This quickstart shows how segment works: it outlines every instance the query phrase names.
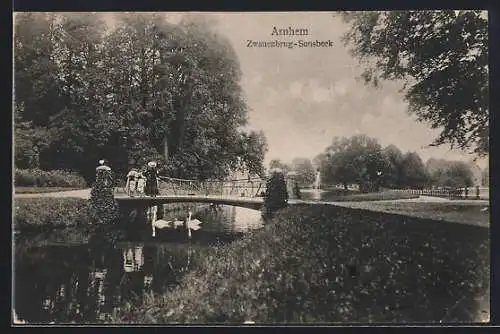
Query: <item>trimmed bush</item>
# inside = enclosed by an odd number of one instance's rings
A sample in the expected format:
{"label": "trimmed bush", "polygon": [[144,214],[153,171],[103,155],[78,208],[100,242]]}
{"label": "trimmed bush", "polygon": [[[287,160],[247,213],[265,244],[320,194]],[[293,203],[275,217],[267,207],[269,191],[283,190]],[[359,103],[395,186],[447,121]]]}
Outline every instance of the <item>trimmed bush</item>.
{"label": "trimmed bush", "polygon": [[45,171],[38,169],[15,169],[15,186],[32,187],[62,187],[83,188],[87,187],[87,184],[83,177],[76,173],[67,171],[59,170]]}
{"label": "trimmed bush", "polygon": [[330,206],[304,206],[290,207],[279,212],[271,223],[263,229],[229,245],[214,248],[202,258],[196,268],[184,278],[177,288],[162,295],[150,296],[141,307],[125,307],[118,311],[113,321],[123,323],[242,323],[248,320],[260,323],[343,322],[396,322],[471,321],[475,319],[474,312],[466,313],[475,295],[487,292],[489,283],[489,229],[473,226]]}
{"label": "trimmed bush", "polygon": [[283,208],[287,206],[288,196],[287,188],[284,176],[282,172],[275,171],[271,175],[267,182],[263,210],[263,217],[267,219],[272,217],[276,211]]}
{"label": "trimmed bush", "polygon": [[14,201],[14,225],[16,229],[37,228],[48,228],[72,226],[88,222],[87,210],[88,202],[86,199],[74,198],[16,198]]}
{"label": "trimmed bush", "polygon": [[89,210],[90,222],[93,224],[105,224],[116,223],[119,217],[118,204],[114,198],[114,190],[115,182],[111,171],[99,170],[97,173],[96,180],[91,190],[91,195],[89,201]]}

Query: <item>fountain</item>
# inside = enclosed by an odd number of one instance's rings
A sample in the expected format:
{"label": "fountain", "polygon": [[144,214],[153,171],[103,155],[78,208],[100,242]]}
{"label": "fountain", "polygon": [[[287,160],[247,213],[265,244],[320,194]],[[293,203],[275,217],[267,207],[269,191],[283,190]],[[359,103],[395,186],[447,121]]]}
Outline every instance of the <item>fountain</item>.
{"label": "fountain", "polygon": [[318,190],[320,189],[320,173],[319,168],[316,173],[315,181],[314,184],[313,189]]}
{"label": "fountain", "polygon": [[313,187],[313,199],[318,200],[322,199],[321,198],[321,192],[320,185],[321,179],[320,170],[318,169],[317,168],[315,180]]}

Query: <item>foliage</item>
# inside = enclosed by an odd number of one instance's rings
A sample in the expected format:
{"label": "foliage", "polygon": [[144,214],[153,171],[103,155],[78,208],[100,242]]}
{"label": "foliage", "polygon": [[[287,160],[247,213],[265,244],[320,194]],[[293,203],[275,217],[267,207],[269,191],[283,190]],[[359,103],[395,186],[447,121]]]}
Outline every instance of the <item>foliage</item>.
{"label": "foliage", "polygon": [[403,154],[399,148],[394,145],[390,145],[385,148],[384,149],[383,153],[388,161],[389,163],[388,168],[384,174],[384,183],[387,187],[392,188],[400,188],[405,186],[403,178],[403,172],[402,168],[403,164]]}
{"label": "foliage", "polygon": [[469,165],[461,161],[449,161],[442,159],[429,159],[426,164],[426,167],[434,185],[449,187],[469,187],[473,185],[473,174]]}
{"label": "foliage", "polygon": [[[95,162],[102,158],[107,158],[117,175],[124,175],[132,167],[141,167],[149,160],[156,160],[163,171],[171,176],[203,179],[225,177],[231,169],[245,168],[257,173],[263,170],[262,162],[267,146],[262,132],[245,132],[241,130],[246,124],[247,109],[240,84],[241,72],[236,54],[226,39],[216,34],[210,23],[192,17],[172,25],[160,14],[116,13],[114,27],[107,27],[100,13],[17,13],[15,17],[15,73],[16,145],[20,148],[15,161],[23,166],[29,165],[23,157],[31,156],[31,147],[39,146],[40,169],[73,169],[79,171],[89,182],[93,178]],[[46,142],[38,143],[38,138],[47,138]]]}
{"label": "foliage", "polygon": [[489,176],[489,168],[487,167],[482,171],[481,176],[481,186],[489,186],[489,181],[490,183]]}
{"label": "foliage", "polygon": [[96,180],[92,188],[89,203],[89,210],[90,222],[91,224],[106,225],[116,223],[119,217],[118,205],[114,197],[114,188],[115,186],[111,171],[106,171],[101,170],[97,171]]}
{"label": "foliage", "polygon": [[321,173],[327,182],[334,183],[334,182],[343,184],[346,190],[349,183],[357,183],[363,191],[377,190],[381,180],[379,173],[385,173],[389,164],[387,160],[384,156],[381,147],[376,140],[365,135],[356,135],[349,138],[344,138],[335,137],[332,144],[326,150],[325,159],[321,167]]}
{"label": "foliage", "polygon": [[296,158],[292,160],[291,170],[297,173],[296,179],[299,184],[303,186],[309,186],[314,183],[316,176],[316,172],[310,159],[304,158]]}
{"label": "foliage", "polygon": [[[446,319],[447,311],[453,307],[456,312],[465,312],[466,302],[457,304],[457,300],[471,300],[476,293],[485,293],[489,283],[489,229],[474,226],[439,222],[395,215],[327,206],[294,206],[281,211],[272,224],[229,245],[214,248],[204,256],[194,270],[183,278],[179,287],[162,295],[153,295],[140,307],[132,306],[123,308],[116,314],[114,322],[125,323],[232,323],[241,324],[248,320],[258,323],[351,322],[432,322]],[[469,313],[456,320],[462,321],[473,320],[474,314]]]}
{"label": "foliage", "polygon": [[363,62],[367,68],[363,76],[367,82],[371,82],[376,85],[382,80],[400,80],[404,82],[405,97],[409,104],[409,111],[417,116],[418,120],[428,122],[432,128],[443,128],[440,134],[434,141],[434,146],[448,143],[462,149],[469,149],[481,156],[486,155],[489,150],[488,55],[488,24],[485,12],[465,10],[460,11],[448,10],[437,11],[425,10],[416,11],[364,12],[348,12],[342,15],[351,28],[345,36],[345,43],[350,45],[352,54]]}
{"label": "foliage", "polygon": [[428,176],[427,176],[424,164],[416,152],[407,152],[403,157],[400,168],[401,174],[400,173],[401,179],[400,183],[410,188],[422,189],[427,185],[428,181]]}
{"label": "foliage", "polygon": [[16,198],[14,201],[14,225],[16,229],[37,228],[47,228],[71,226],[87,222],[88,218],[87,211],[87,200],[78,198]]}
{"label": "foliage", "polygon": [[274,159],[270,161],[269,166],[269,170],[278,169],[282,170],[285,174],[292,170],[292,167],[289,165],[283,162],[279,159]]}
{"label": "foliage", "polygon": [[85,180],[79,175],[77,173],[61,170],[44,171],[39,169],[17,169],[16,167],[14,178],[15,186],[30,187],[60,187],[81,188],[85,188],[87,185]]}
{"label": "foliage", "polygon": [[268,180],[267,179],[265,198],[264,197],[263,215],[265,218],[269,218],[273,216],[277,211],[287,206],[288,196],[287,188],[283,172],[274,171],[271,174]]}

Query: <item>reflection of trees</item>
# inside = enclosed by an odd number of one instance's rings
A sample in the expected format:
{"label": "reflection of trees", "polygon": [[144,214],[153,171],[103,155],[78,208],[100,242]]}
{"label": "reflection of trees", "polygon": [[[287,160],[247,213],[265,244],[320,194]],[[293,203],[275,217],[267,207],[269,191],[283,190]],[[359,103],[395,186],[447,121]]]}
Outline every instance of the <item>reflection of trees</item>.
{"label": "reflection of trees", "polygon": [[[26,248],[16,253],[15,287],[16,311],[19,317],[29,322],[81,323],[86,322],[105,321],[109,315],[125,301],[132,302],[140,302],[144,292],[152,292],[160,293],[176,285],[203,254],[204,245],[200,244],[180,243],[156,244],[135,244],[131,243],[111,247],[82,245],[78,246],[46,246],[35,248]],[[230,220],[234,221],[237,214],[234,208],[225,207],[220,211],[207,211],[212,222],[227,225]],[[205,224],[203,215],[198,215]]]}
{"label": "reflection of trees", "polygon": [[107,266],[113,261],[108,261],[108,257],[114,258],[109,252],[87,252],[86,246],[72,247],[57,247],[42,248],[36,251],[46,253],[42,261],[38,257],[36,263],[31,263],[25,259],[16,266],[16,286],[15,290],[16,298],[16,311],[29,322],[46,322],[53,321],[57,323],[94,321],[101,312],[107,301],[106,294],[106,286],[105,281],[108,275],[115,268]]}

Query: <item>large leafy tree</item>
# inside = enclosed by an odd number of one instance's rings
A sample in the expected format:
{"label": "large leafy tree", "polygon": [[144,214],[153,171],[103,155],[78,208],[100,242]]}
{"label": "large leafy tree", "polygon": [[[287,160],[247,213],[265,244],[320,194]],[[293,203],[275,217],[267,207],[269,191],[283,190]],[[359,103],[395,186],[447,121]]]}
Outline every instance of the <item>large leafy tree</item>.
{"label": "large leafy tree", "polygon": [[280,159],[272,159],[269,163],[269,168],[272,172],[273,169],[278,169],[282,170],[285,175],[292,169],[290,165],[281,161]]}
{"label": "large leafy tree", "polygon": [[253,173],[263,173],[262,162],[267,146],[263,133],[241,130],[246,125],[247,108],[240,85],[241,73],[237,57],[228,41],[214,33],[210,23],[192,17],[177,24],[170,24],[161,14],[117,14],[112,30],[105,26],[100,14],[62,14],[52,15],[35,13],[20,15],[16,22],[15,60],[16,64],[15,89],[18,131],[26,152],[33,143],[25,140],[35,128],[38,134],[46,132],[50,142],[41,154],[41,166],[47,169],[58,168],[78,170],[89,178],[93,178],[95,163],[101,157],[107,158],[116,172],[123,173],[133,166],[140,167],[151,159],[160,160],[160,167],[171,176],[206,179],[225,177],[231,170],[244,168]]}
{"label": "large leafy tree", "polygon": [[385,177],[386,185],[392,188],[397,188],[402,186],[403,161],[404,157],[400,149],[394,145],[390,145],[383,149],[384,155],[389,163],[387,171],[386,169]]}
{"label": "large leafy tree", "polygon": [[292,160],[292,165],[291,167],[293,171],[297,173],[297,181],[300,185],[304,186],[308,186],[312,184],[315,180],[316,172],[310,159],[306,158],[296,158]]}
{"label": "large leafy tree", "polygon": [[450,161],[443,159],[438,159],[430,158],[426,164],[426,170],[433,184],[438,186],[455,187],[468,187],[472,186],[474,177],[470,165],[462,161]]}
{"label": "large leafy tree", "polygon": [[362,61],[367,68],[363,75],[366,81],[377,85],[382,80],[400,80],[404,82],[403,90],[409,105],[409,111],[417,116],[418,120],[428,122],[432,128],[442,128],[440,135],[434,140],[433,145],[449,143],[454,147],[471,151],[480,156],[487,155],[489,148],[488,60],[488,23],[484,12],[478,11],[425,11],[349,12],[342,16],[351,28],[345,37],[346,44],[350,46],[353,55]]}
{"label": "large leafy tree", "polygon": [[428,179],[425,168],[424,164],[419,156],[416,152],[407,152],[403,157],[401,162],[400,177],[400,184],[403,186],[413,188],[423,188],[428,184]]}
{"label": "large leafy tree", "polygon": [[342,183],[347,190],[347,185],[351,183],[356,183],[360,185],[360,188],[368,190],[379,185],[383,180],[382,178],[388,168],[389,164],[383,153],[381,146],[376,139],[363,135],[356,135],[349,138],[344,138],[335,137],[331,145],[326,150],[326,159],[322,166],[322,173],[328,181]]}

